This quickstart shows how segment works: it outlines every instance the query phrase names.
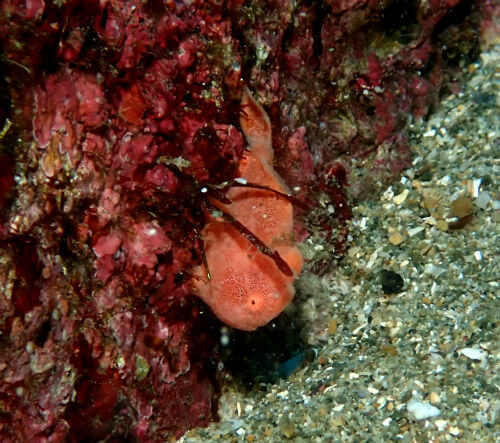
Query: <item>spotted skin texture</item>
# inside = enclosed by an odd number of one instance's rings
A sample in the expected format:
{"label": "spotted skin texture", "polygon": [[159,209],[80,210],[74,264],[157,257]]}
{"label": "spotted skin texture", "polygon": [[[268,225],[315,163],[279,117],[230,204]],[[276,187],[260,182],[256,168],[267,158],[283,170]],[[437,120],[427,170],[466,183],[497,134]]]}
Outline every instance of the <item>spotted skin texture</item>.
{"label": "spotted skin texture", "polygon": [[[199,266],[195,271],[197,278],[193,279],[194,292],[208,304],[220,320],[229,325],[242,330],[253,330],[266,324],[281,313],[294,297],[293,283],[302,266],[301,254],[293,242],[293,208],[290,202],[269,190],[233,187],[227,194],[232,203],[225,206],[215,201],[212,203],[227,212],[252,232],[268,247],[277,251],[293,271],[293,276],[286,276],[277,266],[273,259],[261,252],[233,226],[222,219],[207,215],[207,223],[202,232],[202,236],[211,279],[207,280],[205,269]],[[238,168],[238,176],[252,183],[264,186],[286,194],[289,190],[272,166],[273,154],[271,139],[271,127],[268,116],[259,104],[253,99],[247,89],[242,96],[242,115],[240,123],[250,147]]]}

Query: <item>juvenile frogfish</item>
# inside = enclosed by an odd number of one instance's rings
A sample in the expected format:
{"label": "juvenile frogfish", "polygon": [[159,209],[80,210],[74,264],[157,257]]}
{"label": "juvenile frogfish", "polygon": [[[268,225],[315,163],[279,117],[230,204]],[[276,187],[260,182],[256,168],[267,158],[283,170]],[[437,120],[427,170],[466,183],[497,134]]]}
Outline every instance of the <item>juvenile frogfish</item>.
{"label": "juvenile frogfish", "polygon": [[[255,235],[269,248],[277,252],[293,272],[286,276],[272,258],[263,253],[236,228],[222,218],[207,214],[207,221],[201,233],[210,276],[208,280],[205,266],[198,266],[193,272],[193,292],[203,300],[225,324],[243,330],[253,330],[266,324],[281,313],[293,298],[295,292],[293,284],[302,267],[302,256],[293,239],[293,207],[289,201],[273,191],[247,187],[231,187],[226,194],[233,203],[225,205],[214,200],[212,204],[228,213]],[[263,186],[282,193],[289,194],[287,186],[272,166],[273,156],[270,121],[262,107],[254,100],[249,91],[245,90],[242,97],[240,123],[249,147],[240,163],[237,175],[243,181]]]}

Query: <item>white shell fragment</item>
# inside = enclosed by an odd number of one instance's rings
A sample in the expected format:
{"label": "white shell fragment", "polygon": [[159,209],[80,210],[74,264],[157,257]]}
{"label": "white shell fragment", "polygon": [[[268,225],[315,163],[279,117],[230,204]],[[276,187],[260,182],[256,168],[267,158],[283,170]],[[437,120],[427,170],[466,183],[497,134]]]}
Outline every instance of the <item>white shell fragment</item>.
{"label": "white shell fragment", "polygon": [[401,205],[406,199],[409,193],[409,191],[410,190],[406,189],[399,194],[393,197],[393,202],[397,205]]}
{"label": "white shell fragment", "polygon": [[439,409],[433,406],[428,403],[413,398],[407,405],[408,416],[411,420],[418,421],[427,419],[439,416],[441,412]]}
{"label": "white shell fragment", "polygon": [[478,197],[481,184],[482,180],[480,179],[472,179],[469,185],[469,189],[471,192],[473,197]]}
{"label": "white shell fragment", "polygon": [[482,360],[487,357],[488,353],[485,351],[481,349],[475,348],[464,348],[459,351],[459,353],[470,359],[478,361]]}
{"label": "white shell fragment", "polygon": [[425,227],[420,226],[408,230],[408,234],[411,238],[412,237],[425,230]]}

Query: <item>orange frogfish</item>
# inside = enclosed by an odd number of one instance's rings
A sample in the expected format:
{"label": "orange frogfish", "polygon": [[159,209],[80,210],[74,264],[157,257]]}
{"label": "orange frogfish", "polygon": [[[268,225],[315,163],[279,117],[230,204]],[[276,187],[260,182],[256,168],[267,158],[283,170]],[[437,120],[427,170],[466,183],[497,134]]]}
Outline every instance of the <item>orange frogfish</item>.
{"label": "orange frogfish", "polygon": [[[302,266],[302,257],[293,240],[293,206],[288,200],[269,190],[246,187],[231,187],[226,194],[232,204],[225,204],[212,200],[213,205],[227,212],[256,236],[270,249],[277,252],[292,271],[286,276],[271,257],[263,253],[236,228],[222,218],[207,214],[207,221],[201,233],[210,275],[209,280],[204,266],[198,266],[193,272],[193,292],[203,300],[225,324],[243,330],[253,330],[266,324],[281,313],[292,299],[295,293],[293,283]],[[272,166],[273,155],[270,120],[264,110],[252,97],[249,91],[245,90],[241,100],[242,112],[240,123],[250,147],[241,161],[237,172],[239,179],[283,193],[289,194],[288,188]]]}

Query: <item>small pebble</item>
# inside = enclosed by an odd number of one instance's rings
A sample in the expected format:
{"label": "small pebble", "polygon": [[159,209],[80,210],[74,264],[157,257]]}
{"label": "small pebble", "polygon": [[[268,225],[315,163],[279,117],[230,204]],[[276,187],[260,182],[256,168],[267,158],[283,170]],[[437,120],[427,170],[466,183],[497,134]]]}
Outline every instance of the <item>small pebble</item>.
{"label": "small pebble", "polygon": [[389,238],[389,242],[392,244],[397,246],[403,242],[404,238],[399,232],[394,232]]}
{"label": "small pebble", "polygon": [[334,319],[332,318],[329,323],[328,327],[329,333],[333,335],[334,334],[337,332],[338,326],[336,319]]}
{"label": "small pebble", "polygon": [[431,392],[429,396],[429,399],[432,404],[435,404],[440,402],[440,396],[435,392]]}
{"label": "small pebble", "polygon": [[448,223],[444,220],[438,220],[436,224],[436,226],[439,230],[444,231],[448,231]]}
{"label": "small pebble", "polygon": [[473,208],[473,203],[471,198],[466,196],[461,196],[463,197],[459,197],[452,202],[450,206],[450,211],[451,215],[460,218],[464,217],[468,215],[472,212]]}
{"label": "small pebble", "polygon": [[281,433],[285,438],[289,439],[293,438],[296,434],[296,427],[294,423],[290,420],[288,419],[284,419],[280,424]]}
{"label": "small pebble", "polygon": [[425,196],[423,200],[423,204],[426,209],[431,213],[435,212],[436,208],[438,208],[439,204],[440,204],[437,198],[436,198],[432,196]]}
{"label": "small pebble", "polygon": [[383,291],[388,294],[396,294],[401,292],[404,286],[404,281],[402,277],[398,274],[396,272],[387,270],[383,270],[381,273],[381,283]]}
{"label": "small pebble", "polygon": [[475,205],[481,209],[486,209],[489,203],[492,199],[489,193],[483,191],[482,193],[481,191],[475,201]]}

